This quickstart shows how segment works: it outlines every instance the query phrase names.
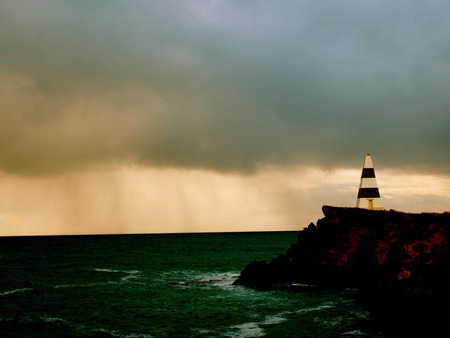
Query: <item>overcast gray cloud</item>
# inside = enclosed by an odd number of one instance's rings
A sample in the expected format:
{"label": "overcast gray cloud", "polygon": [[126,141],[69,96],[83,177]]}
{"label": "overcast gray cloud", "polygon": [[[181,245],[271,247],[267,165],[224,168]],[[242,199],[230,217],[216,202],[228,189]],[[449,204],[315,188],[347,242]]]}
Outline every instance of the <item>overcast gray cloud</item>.
{"label": "overcast gray cloud", "polygon": [[446,1],[326,1],[111,1],[19,1],[0,2],[0,167],[5,171],[27,174],[48,174],[74,170],[104,163],[130,161],[152,166],[166,166],[244,171],[251,171],[259,166],[299,164],[326,166],[345,166],[371,151],[388,166],[447,173],[450,123],[450,3]]}

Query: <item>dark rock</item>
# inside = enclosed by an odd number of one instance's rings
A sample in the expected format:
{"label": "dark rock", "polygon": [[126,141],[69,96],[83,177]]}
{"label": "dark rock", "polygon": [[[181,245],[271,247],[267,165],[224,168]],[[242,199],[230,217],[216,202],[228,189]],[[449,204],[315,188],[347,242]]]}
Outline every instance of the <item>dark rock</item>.
{"label": "dark rock", "polygon": [[363,307],[369,310],[373,318],[388,325],[402,327],[401,323],[406,321],[426,324],[421,327],[428,332],[443,322],[443,318],[450,316],[450,213],[429,213],[413,214],[396,211],[372,210],[323,206],[324,218],[318,220],[317,227],[312,223],[298,234],[298,241],[289,248],[285,255],[281,255],[268,264],[264,262],[253,262],[244,269],[235,284],[247,286],[258,289],[281,288],[290,285],[312,285],[323,288],[357,288],[356,298]]}

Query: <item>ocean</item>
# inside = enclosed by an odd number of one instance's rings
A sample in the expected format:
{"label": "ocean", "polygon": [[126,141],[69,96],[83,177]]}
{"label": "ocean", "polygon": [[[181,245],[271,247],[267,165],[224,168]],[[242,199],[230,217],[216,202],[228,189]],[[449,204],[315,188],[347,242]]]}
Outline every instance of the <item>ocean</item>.
{"label": "ocean", "polygon": [[244,267],[254,260],[270,260],[283,253],[296,241],[297,232],[263,232],[259,233],[229,233],[195,234],[74,236],[34,237],[0,237],[0,336],[6,337],[304,337],[370,336],[357,325],[367,318],[367,314],[351,298],[339,293],[272,291],[259,291],[232,284]]}

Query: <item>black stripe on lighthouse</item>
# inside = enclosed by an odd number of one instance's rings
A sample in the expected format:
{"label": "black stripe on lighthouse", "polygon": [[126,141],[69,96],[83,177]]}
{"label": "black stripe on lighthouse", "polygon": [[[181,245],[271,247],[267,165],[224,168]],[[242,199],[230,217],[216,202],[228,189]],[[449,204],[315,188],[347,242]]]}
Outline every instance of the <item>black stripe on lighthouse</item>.
{"label": "black stripe on lighthouse", "polygon": [[357,198],[379,198],[380,196],[378,188],[360,188],[358,192],[358,194]]}
{"label": "black stripe on lighthouse", "polygon": [[376,178],[374,168],[363,168],[361,176],[361,178]]}

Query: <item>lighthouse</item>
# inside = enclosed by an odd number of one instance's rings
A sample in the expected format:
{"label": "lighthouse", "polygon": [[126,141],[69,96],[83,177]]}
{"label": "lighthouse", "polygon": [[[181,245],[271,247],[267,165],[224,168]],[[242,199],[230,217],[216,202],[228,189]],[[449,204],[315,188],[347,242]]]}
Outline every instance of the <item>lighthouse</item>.
{"label": "lighthouse", "polygon": [[372,156],[368,153],[365,157],[364,164],[362,171],[360,184],[357,199],[356,207],[361,208],[372,210],[383,210],[379,190],[377,184],[374,167],[373,166]]}

